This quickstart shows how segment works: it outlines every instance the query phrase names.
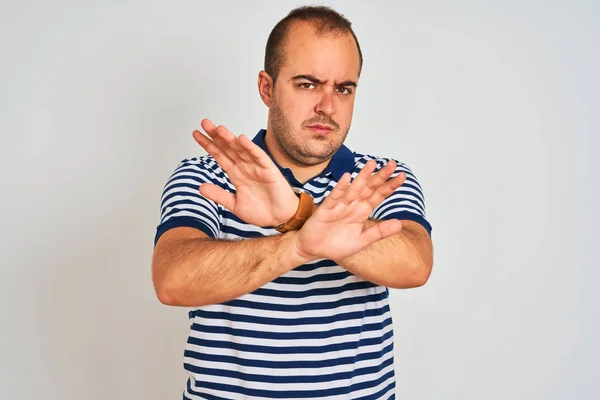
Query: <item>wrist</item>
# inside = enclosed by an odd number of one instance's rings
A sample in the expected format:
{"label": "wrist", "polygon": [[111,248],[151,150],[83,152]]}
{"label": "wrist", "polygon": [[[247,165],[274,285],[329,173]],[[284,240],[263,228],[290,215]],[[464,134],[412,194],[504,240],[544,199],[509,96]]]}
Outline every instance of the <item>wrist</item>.
{"label": "wrist", "polygon": [[286,223],[288,221],[293,218],[299,207],[299,200],[298,196],[294,195],[294,199],[291,203],[290,206],[290,210],[288,211],[283,219],[277,222],[276,226]]}
{"label": "wrist", "polygon": [[316,259],[300,250],[297,244],[297,238],[299,231],[290,231],[283,234],[281,236],[283,243],[282,263],[286,265],[291,265],[292,269],[296,267],[307,263],[312,261]]}
{"label": "wrist", "polygon": [[314,211],[315,207],[314,199],[308,191],[298,188],[292,188],[296,194],[292,206],[296,208],[294,214],[289,218],[274,227],[275,229],[281,233],[285,233],[292,230],[299,230],[312,215]]}

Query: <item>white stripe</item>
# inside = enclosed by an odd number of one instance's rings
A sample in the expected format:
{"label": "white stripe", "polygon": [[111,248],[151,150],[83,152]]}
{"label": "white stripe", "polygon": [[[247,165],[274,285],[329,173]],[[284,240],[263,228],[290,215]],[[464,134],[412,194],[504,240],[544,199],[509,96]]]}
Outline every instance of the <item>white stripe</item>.
{"label": "white stripe", "polygon": [[188,336],[199,339],[219,341],[235,343],[240,345],[263,346],[269,347],[275,349],[283,349],[293,347],[317,347],[357,342],[361,339],[369,339],[381,337],[392,330],[392,325],[390,324],[381,330],[370,331],[321,339],[286,339],[278,340],[239,336],[233,336],[226,334],[200,332],[192,329]]}
{"label": "white stripe", "polygon": [[198,214],[183,210],[179,211],[174,213],[165,218],[162,222],[166,222],[173,218],[180,217],[191,217],[199,220],[205,223],[211,230],[216,237],[218,231],[217,227],[214,222],[210,220],[203,215],[202,214]]}
{"label": "white stripe", "polygon": [[[351,328],[368,324],[382,323],[390,317],[392,311],[387,311],[382,314],[373,316],[342,321],[336,321],[332,323],[326,324],[294,325],[280,325],[276,327],[278,333],[293,333],[299,330],[307,332],[325,332],[338,329],[347,328]],[[200,326],[210,326],[231,327],[236,329],[256,331],[264,331],[265,325],[252,322],[244,322],[232,321],[225,319],[214,319],[199,317],[195,317],[190,321]]]}
{"label": "white stripe", "polygon": [[[278,236],[280,233],[273,229],[268,229],[256,226],[241,223],[229,218],[222,218],[222,225],[230,227],[244,232],[251,233],[259,233],[263,235],[269,236],[273,236],[275,232]],[[245,237],[241,237],[236,235],[235,234],[236,238],[245,239]],[[233,234],[227,234],[230,236]]]}
{"label": "white stripe", "polygon": [[267,296],[250,293],[242,296],[238,299],[245,301],[250,301],[260,303],[270,304],[274,301],[276,301],[278,305],[298,305],[309,306],[316,303],[330,303],[363,296],[376,295],[381,293],[386,289],[376,286],[374,287],[351,290],[346,290],[340,293],[328,295],[314,295],[302,298],[282,297]]}
{"label": "white stripe", "polygon": [[[365,281],[353,275],[349,275],[342,279],[318,281],[304,284],[289,284],[270,282],[262,287],[265,289],[296,293],[305,292],[312,290],[335,288],[341,287],[348,284],[364,282]],[[324,277],[329,274],[320,274]],[[265,296],[256,296],[260,298]]]}
{"label": "white stripe", "polygon": [[[351,349],[335,351],[324,353],[293,353],[275,354],[255,352],[244,351],[226,348],[210,347],[186,343],[185,349],[188,350],[205,354],[219,355],[252,360],[259,359],[263,361],[276,361],[280,362],[303,361],[311,361],[334,360],[346,357],[354,357],[360,354],[375,352],[379,352],[393,342],[393,336],[380,343],[364,346],[364,345],[356,349]],[[201,361],[196,360],[195,362],[202,366]]]}
{"label": "white stripe", "polygon": [[[213,204],[208,200],[198,197],[176,195],[167,201],[163,202],[162,208],[164,209],[163,214],[167,214],[168,209],[178,208],[183,210],[188,209],[196,211],[217,219],[218,217],[215,212]],[[179,201],[191,201],[192,203],[173,205],[175,203]]]}
{"label": "white stripe", "polygon": [[[363,389],[352,393],[352,398],[359,398],[365,396],[372,395],[382,390],[389,385],[396,379],[392,376],[386,380],[373,388]],[[385,397],[379,397],[383,400],[387,400],[389,396],[396,388],[392,388]],[[393,369],[393,365],[387,367],[384,373],[382,370],[381,376]],[[378,377],[374,378],[377,379]]]}
{"label": "white stripe", "polygon": [[234,364],[222,362],[213,362],[203,361],[201,364],[196,358],[184,357],[184,363],[199,367],[231,371],[232,370],[245,374],[249,374],[275,376],[319,376],[337,373],[345,373],[354,371],[359,369],[379,366],[383,363],[393,358],[394,354],[393,350],[386,353],[384,357],[367,360],[362,360],[352,364],[340,364],[329,367],[315,368],[276,368],[252,367],[239,364]]}
{"label": "white stripe", "polygon": [[382,219],[391,214],[397,213],[398,212],[407,211],[411,213],[416,215],[421,216],[422,215],[416,212],[415,212],[414,208],[391,208],[391,209],[382,214],[378,215],[377,217],[378,219]]}
{"label": "white stripe", "polygon": [[388,297],[378,301],[372,301],[366,304],[361,303],[342,306],[334,309],[327,309],[295,311],[284,312],[273,310],[267,310],[236,306],[231,306],[223,304],[215,304],[206,306],[201,309],[205,311],[230,313],[258,317],[285,319],[297,319],[302,318],[325,317],[347,313],[356,312],[363,312],[372,309],[378,309],[388,305]]}
{"label": "white stripe", "polygon": [[[286,391],[295,390],[309,390],[313,391],[320,390],[324,390],[348,387],[352,385],[371,381],[375,380],[389,371],[393,370],[393,364],[378,372],[371,374],[358,376],[347,379],[331,381],[332,382],[314,382],[302,384],[302,389],[299,389],[300,384],[292,382],[288,383],[270,383],[251,381],[243,381],[239,379],[222,376],[201,374],[194,374],[196,381],[205,381],[229,385],[240,386],[252,390]],[[368,389],[364,389],[360,392],[374,393],[386,386],[381,384],[376,387],[378,390]]]}
{"label": "white stripe", "polygon": [[[201,390],[212,395],[221,397],[221,398],[233,400],[266,400],[267,398],[263,396],[258,396],[260,397],[246,395],[238,393],[210,389],[206,389],[202,388]],[[323,399],[330,400],[348,400],[348,395],[338,395],[336,396],[318,397],[314,397],[310,399],[319,400]],[[309,384],[306,385],[299,388],[294,388],[290,390],[311,390]],[[200,399],[199,397],[194,397],[193,400]],[[273,397],[272,400],[276,400],[279,398]],[[304,399],[296,399],[299,400],[306,400]]]}

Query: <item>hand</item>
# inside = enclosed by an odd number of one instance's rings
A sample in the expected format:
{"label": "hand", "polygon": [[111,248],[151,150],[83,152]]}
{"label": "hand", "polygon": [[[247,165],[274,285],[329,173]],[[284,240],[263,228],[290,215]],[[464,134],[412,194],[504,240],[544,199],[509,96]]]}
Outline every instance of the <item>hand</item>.
{"label": "hand", "polygon": [[370,160],[362,169],[350,185],[351,177],[350,173],[345,173],[334,188],[323,202],[297,233],[294,239],[294,247],[297,254],[305,260],[312,260],[321,258],[340,260],[353,255],[377,241],[398,233],[402,228],[402,223],[398,220],[389,220],[378,222],[369,227],[365,227],[368,218],[374,209],[397,188],[401,186],[406,178],[406,174],[402,173],[392,179],[387,180],[395,171],[396,163],[391,161],[377,173],[373,174],[377,162]]}
{"label": "hand", "polygon": [[214,184],[205,183],[200,186],[200,194],[224,206],[242,220],[250,224],[258,226],[275,226],[288,220],[292,217],[298,208],[299,200],[288,182],[268,155],[247,137],[243,135],[237,137],[223,126],[215,127],[210,120],[204,119],[201,123],[209,138],[196,129],[193,133],[193,137],[218,163],[228,175],[231,182],[235,187],[236,194],[229,192]]}

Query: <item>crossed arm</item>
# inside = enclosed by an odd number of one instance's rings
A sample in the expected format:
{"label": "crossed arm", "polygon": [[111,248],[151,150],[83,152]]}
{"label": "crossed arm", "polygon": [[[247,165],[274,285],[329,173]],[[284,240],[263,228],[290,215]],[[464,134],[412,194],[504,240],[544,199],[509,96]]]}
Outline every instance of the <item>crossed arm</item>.
{"label": "crossed arm", "polygon": [[[432,247],[430,237],[424,228],[416,222],[395,220],[377,221],[369,220],[369,216],[380,203],[405,181],[405,173],[389,179],[397,167],[393,161],[374,174],[376,163],[371,160],[352,181],[348,172],[339,180],[336,186],[301,229],[272,237],[234,241],[216,240],[193,228],[174,228],[164,233],[156,244],[152,264],[152,273],[155,289],[160,301],[168,305],[197,306],[227,301],[253,291],[299,265],[321,258],[331,259],[357,276],[381,285],[394,288],[418,287],[426,283],[432,267]],[[291,217],[296,210],[298,203],[297,197],[270,157],[243,135],[237,137],[222,126],[216,127],[207,119],[201,123],[208,136],[194,131],[195,139],[219,164],[227,173],[236,190],[235,195],[213,184],[202,184],[199,190],[202,195],[224,206],[244,221],[257,226],[275,226]]]}

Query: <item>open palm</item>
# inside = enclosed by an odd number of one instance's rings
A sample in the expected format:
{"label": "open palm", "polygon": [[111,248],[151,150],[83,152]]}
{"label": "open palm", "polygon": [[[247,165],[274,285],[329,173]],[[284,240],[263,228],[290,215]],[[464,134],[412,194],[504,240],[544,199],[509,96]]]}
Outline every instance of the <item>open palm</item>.
{"label": "open palm", "polygon": [[335,188],[307,221],[297,235],[295,239],[296,248],[300,255],[307,259],[324,258],[337,260],[349,257],[377,241],[397,233],[403,228],[400,220],[393,220],[381,221],[370,227],[366,228],[365,223],[374,209],[389,195],[404,182],[406,175],[402,173],[392,179],[387,180],[395,171],[396,163],[391,161],[377,173],[372,174],[377,164],[373,161],[369,161],[351,183],[351,176],[347,173],[339,180]]}
{"label": "open palm", "polygon": [[289,219],[295,212],[298,206],[298,198],[278,168],[265,152],[244,135],[236,136],[223,126],[216,127],[210,120],[204,119],[201,124],[209,137],[196,130],[193,134],[195,139],[217,162],[226,173],[236,190],[235,194],[225,190],[217,185],[209,183],[202,184],[199,190],[202,195],[224,206],[245,222],[258,226],[275,226]]}

